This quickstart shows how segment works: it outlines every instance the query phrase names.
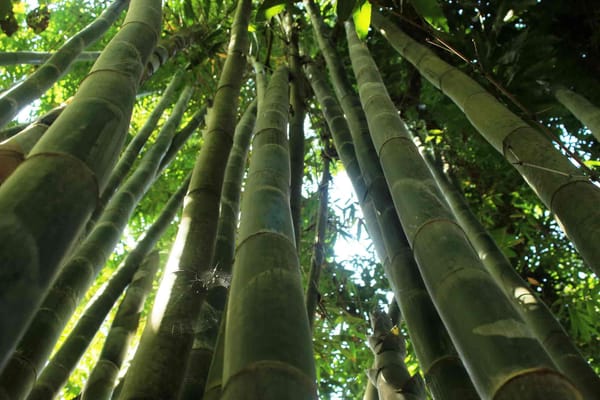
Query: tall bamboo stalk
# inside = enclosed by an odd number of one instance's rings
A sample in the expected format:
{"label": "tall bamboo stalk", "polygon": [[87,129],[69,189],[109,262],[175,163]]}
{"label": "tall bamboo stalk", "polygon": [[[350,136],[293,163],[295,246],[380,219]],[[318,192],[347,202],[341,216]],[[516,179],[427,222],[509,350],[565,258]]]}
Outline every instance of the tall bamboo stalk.
{"label": "tall bamboo stalk", "polygon": [[456,223],[430,173],[419,154],[387,93],[376,66],[367,48],[358,38],[352,23],[347,22],[346,27],[350,56],[370,131],[394,200],[395,207],[413,251],[424,281],[435,305],[456,346],[481,397],[495,399],[531,398],[581,399],[579,392],[564,376],[555,370],[551,360],[506,297],[484,268],[462,229]]}
{"label": "tall bamboo stalk", "polygon": [[426,396],[423,380],[418,373],[411,377],[404,362],[406,351],[404,339],[392,330],[392,324],[389,315],[380,310],[375,310],[370,313],[370,317],[373,333],[369,338],[369,345],[374,354],[375,360],[374,367],[369,372],[369,379],[377,388],[379,400],[425,400]]}
{"label": "tall bamboo stalk", "polygon": [[128,4],[130,0],[115,0],[98,18],[72,37],[40,67],[31,75],[17,85],[4,92],[0,96],[0,128],[8,122],[23,108],[41,95],[48,89],[62,76],[67,72],[71,64],[84,49],[99,39],[117,19],[123,10]]}
{"label": "tall bamboo stalk", "polygon": [[100,216],[106,205],[129,172],[140,151],[152,133],[156,128],[158,122],[164,112],[177,98],[177,93],[183,84],[185,72],[181,69],[174,74],[169,84],[163,93],[163,95],[150,114],[140,129],[129,143],[121,155],[110,176],[106,185],[103,190],[99,200],[88,224],[91,227]]}
{"label": "tall bamboo stalk", "polygon": [[231,31],[228,53],[219,82],[202,147],[195,166],[175,244],[172,249],[150,318],[142,335],[141,341],[126,378],[120,398],[139,398],[167,400],[177,398],[181,389],[187,358],[193,342],[193,332],[207,289],[211,286],[214,277],[211,273],[214,268],[211,264],[216,234],[220,199],[226,164],[231,147],[235,124],[237,104],[249,45],[248,28],[252,4],[251,0],[239,0]]}
{"label": "tall bamboo stalk", "polygon": [[600,392],[600,378],[583,358],[564,329],[546,305],[518,274],[492,238],[475,216],[463,196],[435,164],[428,154],[423,154],[426,162],[449,205],[482,260],[484,265],[513,304],[558,368],[576,385],[586,399],[593,400]]}
{"label": "tall bamboo stalk", "polygon": [[[0,66],[23,64],[39,65],[43,64],[51,58],[56,53],[44,52],[22,51],[18,51],[14,52],[0,52]],[[100,53],[99,51],[84,51],[77,55],[73,62],[87,62],[94,61],[99,57]]]}
{"label": "tall bamboo stalk", "polygon": [[[146,257],[135,273],[126,274],[117,272],[114,277],[122,278],[121,282],[110,281],[106,288],[80,319],[67,339],[45,367],[26,400],[52,400],[57,396],[89,345],[109,311],[128,284],[129,286],[118,310],[106,340],[101,357],[110,357],[109,365],[103,364],[105,373],[110,374],[103,378],[107,380],[101,393],[96,393],[93,399],[109,398],[112,388],[112,382],[118,373],[119,366],[125,354],[126,346],[121,342],[126,341],[135,333],[140,310],[147,295],[159,266],[159,257],[158,252],[153,252]],[[106,301],[101,297],[106,293],[110,299]],[[123,275],[129,275],[125,283]],[[93,379],[98,380],[98,371]],[[124,322],[130,326],[123,326]],[[110,297],[111,291],[115,294]]]}
{"label": "tall bamboo stalk", "polygon": [[25,381],[30,381],[30,377],[41,369],[58,337],[85,293],[110,255],[138,202],[156,178],[156,173],[163,157],[171,142],[173,133],[183,114],[193,91],[189,86],[183,92],[171,116],[164,125],[152,147],[144,156],[139,166],[112,198],[98,222],[62,267],[60,275],[47,295],[22,339],[13,358],[15,362],[3,371],[2,376],[20,377]]}
{"label": "tall bamboo stalk", "polygon": [[[110,400],[116,379],[127,352],[129,344],[137,329],[141,312],[147,296],[152,288],[152,283],[159,265],[159,254],[157,250],[148,255],[138,272],[134,275],[114,318],[97,363],[90,373],[87,380],[81,396],[81,400]],[[181,200],[185,197],[181,194]]]}
{"label": "tall bamboo stalk", "polygon": [[[246,109],[236,127],[232,147],[227,164],[224,178],[216,240],[213,261],[218,275],[228,282],[231,272],[234,258],[236,234],[239,218],[239,206],[242,182],[246,166],[247,157],[256,117],[257,103],[255,99]],[[218,346],[224,344],[218,340],[220,323],[225,311],[228,284],[223,284],[209,289],[197,327],[193,344],[189,359],[181,400],[201,398],[205,391],[210,371],[211,364],[215,354],[223,354],[222,349],[218,350]],[[219,383],[221,376],[222,367],[216,366],[212,374],[218,374]],[[217,378],[210,378],[214,382]]]}
{"label": "tall bamboo stalk", "polygon": [[295,237],[296,248],[299,249],[301,240],[301,228],[302,186],[304,174],[304,121],[306,114],[306,92],[304,86],[304,78],[300,58],[298,42],[299,42],[299,25],[294,21],[291,1],[287,1],[287,9],[284,20],[284,27],[287,34],[288,45],[286,46],[288,63],[291,75],[290,86],[290,100],[291,114],[289,124],[289,147],[291,167],[290,201]]}
{"label": "tall bamboo stalk", "polygon": [[518,171],[556,217],[565,233],[572,241],[588,265],[596,274],[600,275],[600,230],[600,206],[600,188],[595,185],[586,177],[539,132],[517,116],[491,95],[481,85],[461,71],[443,61],[430,50],[410,38],[374,9],[372,16],[373,23],[403,57],[417,68],[424,77],[454,101],[465,114],[472,124]]}
{"label": "tall bamboo stalk", "polygon": [[159,0],[132,0],[123,27],[107,46],[82,84],[73,101],[52,125],[31,152],[29,157],[0,187],[0,263],[2,272],[0,278],[0,320],[12,329],[0,330],[0,368],[2,368],[55,278],[60,263],[79,233],[96,204],[99,193],[104,185],[125,137],[140,77],[146,61],[160,34],[161,4]]}
{"label": "tall bamboo stalk", "polygon": [[310,331],[304,302],[289,201],[290,164],[286,131],[288,108],[288,68],[280,67],[273,74],[266,91],[261,113],[258,117],[247,184],[242,204],[239,237],[227,314],[225,337],[222,399],[316,399],[315,373]]}
{"label": "tall bamboo stalk", "polygon": [[321,155],[323,168],[322,176],[318,191],[319,193],[319,205],[316,218],[315,236],[311,258],[311,262],[306,290],[305,301],[309,324],[311,331],[313,327],[315,312],[319,298],[319,282],[321,269],[322,269],[325,256],[325,237],[327,232],[329,203],[328,189],[330,180],[330,156],[324,152]]}
{"label": "tall bamboo stalk", "polygon": [[[473,386],[437,313],[422,280],[407,240],[403,233],[386,185],[374,185],[368,190],[363,178],[374,175],[382,175],[377,158],[363,157],[360,161],[354,151],[349,126],[345,123],[344,115],[325,81],[323,73],[309,65],[307,74],[329,125],[341,159],[345,166],[359,199],[364,198],[363,211],[369,232],[379,232],[373,239],[381,241],[378,252],[385,254],[382,261],[386,275],[402,309],[416,354],[428,385],[436,399],[478,399]],[[371,172],[370,176],[361,172],[363,163]],[[370,144],[363,142],[363,147]]]}
{"label": "tall bamboo stalk", "polygon": [[588,99],[577,93],[564,87],[560,86],[553,89],[553,93],[556,99],[590,130],[595,139],[600,142],[600,108],[591,103]]}

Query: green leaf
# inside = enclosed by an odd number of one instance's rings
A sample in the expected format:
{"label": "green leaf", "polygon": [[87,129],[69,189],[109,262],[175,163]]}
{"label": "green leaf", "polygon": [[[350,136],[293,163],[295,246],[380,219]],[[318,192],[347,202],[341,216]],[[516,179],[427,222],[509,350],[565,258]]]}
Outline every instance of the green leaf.
{"label": "green leaf", "polygon": [[410,2],[418,13],[429,23],[436,28],[448,32],[449,29],[446,18],[440,5],[437,0],[410,0]]}
{"label": "green leaf", "polygon": [[257,10],[256,19],[256,23],[262,23],[268,21],[276,15],[280,13],[285,10],[286,6],[286,0],[265,0]]}
{"label": "green leaf", "polygon": [[366,1],[356,9],[353,14],[353,18],[357,34],[360,39],[364,39],[368,34],[369,29],[371,20],[371,5],[369,1]]}
{"label": "green leaf", "polygon": [[346,21],[352,14],[357,0],[337,0],[336,9],[336,14],[339,21],[342,22]]}

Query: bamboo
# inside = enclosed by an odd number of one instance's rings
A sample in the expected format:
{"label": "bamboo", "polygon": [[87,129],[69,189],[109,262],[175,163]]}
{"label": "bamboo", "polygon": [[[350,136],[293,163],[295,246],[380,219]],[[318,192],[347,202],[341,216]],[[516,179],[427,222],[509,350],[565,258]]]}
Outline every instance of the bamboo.
{"label": "bamboo", "polygon": [[[0,52],[0,66],[23,64],[39,65],[43,64],[51,58],[56,53],[44,52],[22,51],[18,51],[14,52]],[[94,61],[99,57],[100,53],[99,51],[84,51],[77,55],[73,62],[87,62]]]}
{"label": "bamboo", "polygon": [[423,76],[454,101],[465,114],[472,124],[518,171],[556,217],[563,230],[572,241],[587,264],[596,274],[600,275],[600,230],[600,206],[600,188],[595,185],[548,141],[539,131],[531,127],[492,96],[480,85],[461,71],[443,61],[431,51],[407,36],[378,12],[373,9],[372,18],[373,23],[403,57],[417,68]]}
{"label": "bamboo", "polygon": [[423,380],[418,373],[411,377],[404,362],[406,351],[404,339],[392,331],[392,324],[389,316],[380,310],[375,310],[370,313],[370,317],[373,333],[369,338],[369,344],[374,354],[375,360],[374,367],[369,372],[369,379],[377,388],[378,398],[382,400],[425,400],[426,396]]}
{"label": "bamboo", "polygon": [[184,70],[178,70],[171,79],[161,98],[146,120],[143,125],[124,150],[110,175],[107,183],[103,190],[95,209],[87,225],[91,228],[100,216],[106,205],[129,172],[140,151],[156,127],[159,120],[166,109],[170,105],[176,100],[178,91],[183,84],[184,76]]}
{"label": "bamboo", "polygon": [[436,181],[452,210],[487,269],[519,312],[522,318],[528,325],[558,368],[576,385],[585,399],[593,400],[600,392],[600,379],[581,355],[563,328],[547,306],[518,274],[492,238],[472,212],[465,199],[458,190],[439,169],[430,157],[425,154],[424,158]]}
{"label": "bamboo", "polygon": [[46,91],[61,77],[68,71],[71,64],[84,49],[99,39],[117,19],[123,10],[127,7],[129,0],[115,0],[98,18],[72,37],[40,67],[31,75],[23,81],[4,92],[0,96],[0,127],[4,126],[23,108]]}
{"label": "bamboo", "polygon": [[161,2],[157,0],[132,0],[123,27],[107,46],[82,84],[73,101],[52,125],[31,152],[29,157],[0,187],[0,262],[4,276],[0,281],[0,320],[12,329],[3,329],[0,333],[0,369],[5,363],[55,278],[60,262],[76,238],[95,205],[100,191],[123,143],[132,109],[138,82],[147,58],[153,48],[160,33]]}
{"label": "bamboo", "polygon": [[219,211],[219,203],[226,163],[231,147],[235,124],[236,109],[249,45],[248,30],[252,2],[248,0],[239,0],[231,31],[231,37],[227,56],[214,99],[214,105],[209,117],[203,145],[198,155],[175,244],[172,249],[151,315],[142,335],[141,341],[126,378],[121,394],[123,398],[139,398],[167,400],[177,398],[182,386],[187,357],[193,343],[193,332],[206,292],[214,278],[211,272],[214,268],[211,264]]}
{"label": "bamboo", "polygon": [[[107,336],[98,361],[90,373],[81,395],[81,400],[110,400],[117,376],[126,355],[129,343],[135,334],[139,323],[139,318],[147,296],[152,288],[152,284],[159,265],[159,254],[157,250],[147,256],[139,271],[134,275],[123,299],[120,304]],[[183,190],[179,200],[183,200],[184,192]]]}
{"label": "bamboo", "polygon": [[222,399],[316,399],[315,373],[310,331],[304,302],[289,201],[290,164],[286,131],[288,108],[288,69],[281,66],[274,72],[267,89],[253,142],[253,153],[241,210],[241,218],[234,270],[226,319]]}
{"label": "bamboo", "polygon": [[319,292],[319,279],[325,256],[325,236],[327,232],[329,204],[328,189],[330,178],[330,157],[324,151],[321,156],[323,168],[322,176],[318,191],[319,191],[319,206],[316,218],[316,231],[311,258],[311,264],[308,276],[305,298],[306,307],[310,329],[313,330],[315,312],[320,295]]}
{"label": "bamboo", "polygon": [[430,173],[419,154],[387,93],[374,62],[367,48],[358,38],[352,24],[347,21],[346,30],[353,69],[358,82],[359,92],[374,143],[399,216],[425,283],[435,305],[451,336],[480,396],[486,399],[514,399],[517,395],[526,398],[581,399],[580,394],[565,377],[554,369],[554,365],[509,301],[484,268],[463,231],[454,220]]}
{"label": "bamboo", "polygon": [[[106,288],[80,319],[67,339],[45,367],[26,400],[52,400],[57,396],[86,350],[110,310],[127,285],[129,286],[118,310],[106,340],[101,357],[110,357],[109,365],[103,364],[105,368],[103,372],[109,374],[102,378],[108,381],[101,392],[96,392],[92,399],[109,398],[112,387],[110,379],[116,377],[120,363],[124,355],[122,342],[127,340],[135,331],[139,317],[138,313],[149,290],[159,265],[159,259],[158,252],[153,252],[146,257],[139,267],[127,274],[117,272],[115,276],[121,278],[121,282],[110,281]],[[102,298],[104,293],[109,294],[109,301]],[[92,378],[97,381],[99,371],[92,370],[97,374]],[[129,329],[122,326],[125,321],[129,323]],[[123,279],[125,275],[129,275],[127,281]],[[110,296],[112,290],[114,295]]]}
{"label": "bamboo", "polygon": [[[236,127],[233,140],[233,144],[226,167],[220,203],[220,210],[213,261],[217,274],[227,283],[209,289],[195,334],[194,341],[189,359],[181,400],[187,399],[191,400],[201,398],[205,391],[209,377],[211,364],[215,354],[222,354],[222,349],[218,350],[219,343],[218,339],[221,320],[225,311],[229,277],[232,269],[235,247],[235,239],[239,217],[239,205],[241,194],[241,188],[251,139],[254,128],[258,101],[254,100],[246,109]],[[216,366],[210,381],[219,380],[219,388],[214,390],[220,391],[220,382],[222,367]],[[213,376],[218,373],[218,378]]]}
{"label": "bamboo", "polygon": [[110,255],[138,202],[154,180],[161,160],[171,142],[173,133],[183,114],[192,92],[191,88],[185,88],[171,116],[164,125],[151,149],[145,154],[139,166],[112,198],[98,222],[63,266],[60,274],[19,344],[16,356],[18,362],[14,364],[14,370],[5,369],[2,374],[14,378],[21,376],[24,381],[29,381],[28,377],[40,370],[47,359],[53,346],[84,294],[91,284]]}
{"label": "bamboo", "polygon": [[[326,83],[322,73],[309,64],[307,74],[323,110],[341,159],[345,166],[359,199],[364,198],[363,211],[369,232],[378,232],[374,237],[376,248],[380,254],[386,275],[402,308],[415,351],[427,383],[436,399],[478,399],[472,384],[436,311],[422,280],[406,238],[402,230],[391,200],[385,186],[374,186],[368,192],[360,166],[351,140],[351,134],[343,113]],[[373,172],[377,173],[377,160],[366,158],[362,162],[367,164]]]}
{"label": "bamboo", "polygon": [[290,100],[289,100],[291,115],[289,123],[289,145],[291,172],[290,195],[290,204],[295,235],[296,249],[300,250],[301,236],[302,186],[304,174],[304,122],[306,114],[306,92],[304,88],[304,81],[298,45],[299,39],[299,28],[298,23],[294,21],[291,1],[287,1],[287,10],[284,20],[284,26],[287,36],[288,44],[286,48],[287,52],[287,58],[291,77],[290,82]]}
{"label": "bamboo", "polygon": [[600,108],[591,103],[588,99],[577,93],[564,87],[559,87],[553,88],[553,93],[556,99],[576,117],[580,121],[587,127],[598,142],[600,142]]}

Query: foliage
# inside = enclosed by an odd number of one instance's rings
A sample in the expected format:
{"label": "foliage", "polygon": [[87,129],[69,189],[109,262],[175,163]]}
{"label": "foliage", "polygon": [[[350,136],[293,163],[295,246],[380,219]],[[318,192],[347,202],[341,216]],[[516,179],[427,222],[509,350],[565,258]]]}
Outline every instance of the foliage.
{"label": "foliage", "polygon": [[[374,0],[367,2],[339,0],[320,2],[321,11],[345,62],[347,55],[339,22],[353,17],[362,38],[367,41],[395,105],[418,136],[446,164],[475,212],[520,274],[550,307],[595,369],[600,372],[600,292],[596,275],[590,273],[551,215],[514,169],[477,133],[456,106],[426,81],[369,27],[370,7],[387,7],[405,31],[422,42],[429,41],[436,53],[475,78],[519,114],[534,124],[538,123],[593,170],[599,172],[600,145],[575,118],[559,106],[546,89],[549,84],[564,84],[600,105],[600,94],[597,90],[600,70],[600,16],[594,0],[567,2],[507,0],[414,0],[410,1]],[[349,239],[350,247],[360,247],[369,241],[357,203],[348,197],[346,202],[331,203],[325,265],[321,277],[321,300],[314,331],[314,349],[320,398],[360,398],[368,380],[364,372],[372,365],[372,355],[367,345],[369,309],[389,303],[389,286],[370,247],[361,254],[340,255],[341,243]],[[163,13],[163,37],[193,25],[209,33],[203,42],[187,49],[168,62],[140,89],[130,126],[130,138],[140,128],[176,69],[186,65],[198,89],[181,125],[212,98],[226,52],[227,37],[235,2],[227,0],[218,3],[208,0],[177,0],[165,2]],[[102,0],[7,1],[0,1],[0,47],[5,51],[53,51],[97,16],[108,3]],[[90,297],[97,291],[161,210],[168,197],[191,168],[203,141],[199,132],[186,143],[179,155],[140,203],[119,244],[65,330],[58,346],[77,320]],[[308,275],[318,197],[317,188],[321,170],[319,137],[322,124],[319,106],[310,100],[310,116],[304,125],[312,127],[305,139],[305,170],[302,217],[303,235],[299,252],[303,276]],[[266,0],[255,7],[251,32],[253,56],[272,70],[285,60],[284,32],[279,22],[286,3],[282,0]],[[28,121],[69,100],[92,65],[78,62],[56,85],[17,118],[19,122]],[[68,400],[79,393],[103,343],[110,316],[62,393]],[[302,52],[314,58],[318,53],[302,4],[295,4],[294,18],[300,21]],[[5,89],[35,71],[36,65],[13,65],[0,68],[0,88]],[[239,109],[243,111],[254,96],[255,84],[248,66]],[[163,262],[175,237],[177,219],[158,244]],[[102,50],[118,29],[116,23],[102,39],[86,50]],[[411,374],[419,370],[409,341],[407,361]],[[333,175],[345,173],[338,162]]]}

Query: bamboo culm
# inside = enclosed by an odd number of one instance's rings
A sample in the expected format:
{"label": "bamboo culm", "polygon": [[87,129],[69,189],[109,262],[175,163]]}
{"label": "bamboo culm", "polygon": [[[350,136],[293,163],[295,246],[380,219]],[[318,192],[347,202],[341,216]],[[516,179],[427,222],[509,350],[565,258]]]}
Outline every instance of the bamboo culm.
{"label": "bamboo culm", "polygon": [[[2,375],[12,376],[12,382],[0,378],[1,382],[14,388],[13,383],[17,376],[23,376],[19,391],[26,390],[35,378],[32,374],[41,369],[60,333],[85,293],[110,255],[138,202],[156,178],[156,173],[163,157],[171,142],[173,133],[184,112],[192,92],[192,88],[185,88],[171,116],[164,125],[152,147],[143,157],[139,166],[112,198],[98,222],[65,263],[60,274],[19,344],[13,367],[4,369]],[[14,394],[12,398],[20,398]]]}
{"label": "bamboo culm", "polygon": [[533,398],[580,399],[580,394],[565,377],[554,369],[554,365],[509,301],[487,272],[463,231],[455,221],[432,176],[420,156],[386,91],[376,66],[367,48],[358,38],[352,23],[346,21],[346,30],[351,61],[358,84],[361,102],[365,110],[370,131],[388,183],[396,209],[429,293],[463,360],[478,392],[482,398],[512,399],[518,396],[529,396]]}
{"label": "bamboo culm", "polygon": [[271,77],[257,121],[247,183],[241,208],[240,227],[226,320],[222,400],[255,399],[316,399],[315,372],[310,332],[302,288],[289,201],[290,164],[286,131],[288,111],[288,88],[289,72],[286,67],[279,67]]}
{"label": "bamboo culm", "polygon": [[[51,58],[56,53],[43,52],[21,51],[15,52],[4,52],[0,53],[0,66],[23,64],[39,65],[43,64]],[[100,53],[99,51],[84,51],[77,55],[73,62],[89,62],[94,61],[99,57]]]}
{"label": "bamboo culm", "polygon": [[211,264],[217,228],[220,198],[226,165],[234,134],[237,106],[249,44],[248,29],[252,5],[251,0],[239,0],[232,26],[227,58],[224,64],[215,95],[212,109],[209,114],[203,145],[197,158],[185,203],[182,220],[157,293],[157,298],[126,378],[120,397],[124,398],[141,397],[148,399],[171,400],[179,396],[185,374],[186,360],[193,343],[193,329],[199,316],[201,306],[213,277],[211,271],[215,268]]}
{"label": "bamboo culm", "polygon": [[[362,173],[360,164],[354,151],[350,130],[343,113],[321,72],[312,65],[308,65],[307,74],[324,113],[338,151],[353,184],[358,198],[363,199],[362,206],[369,233],[376,231],[377,235],[372,235],[387,277],[403,311],[415,351],[429,388],[437,399],[452,399],[459,396],[463,399],[479,399],[445,328],[436,311],[422,280],[408,243],[401,227],[388,191],[385,185],[373,185],[366,196],[367,188],[363,178],[368,175]],[[362,163],[370,167],[372,177],[375,174],[382,175],[377,159],[362,157]],[[370,142],[362,143],[367,146]]]}
{"label": "bamboo culm", "polygon": [[157,0],[132,0],[122,28],[105,48],[69,105],[51,126],[32,150],[29,156],[0,187],[0,262],[2,266],[2,276],[0,280],[0,319],[12,329],[0,331],[0,369],[3,367],[55,279],[59,265],[76,239],[95,206],[100,192],[122,146],[127,131],[140,77],[147,59],[160,35],[161,15],[161,2]]}
{"label": "bamboo culm", "polygon": [[429,49],[413,40],[377,11],[373,9],[372,22],[402,56],[419,70],[420,74],[450,98],[465,114],[471,123],[482,136],[515,167],[542,201],[556,217],[561,227],[573,243],[590,268],[600,276],[600,229],[596,229],[600,224],[600,188],[590,181],[566,156],[562,155],[542,133],[534,129],[495,98],[484,88],[463,72],[445,62]]}

